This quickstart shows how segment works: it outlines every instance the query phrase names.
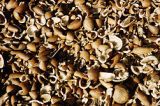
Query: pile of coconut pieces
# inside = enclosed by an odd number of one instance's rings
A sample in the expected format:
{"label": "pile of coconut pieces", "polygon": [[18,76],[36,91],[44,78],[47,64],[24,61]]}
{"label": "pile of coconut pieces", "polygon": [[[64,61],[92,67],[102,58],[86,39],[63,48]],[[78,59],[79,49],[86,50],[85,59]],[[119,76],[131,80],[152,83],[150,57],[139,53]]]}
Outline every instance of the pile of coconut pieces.
{"label": "pile of coconut pieces", "polygon": [[153,106],[160,106],[160,100],[160,38],[160,0],[1,0],[0,3],[0,90],[0,106],[73,106]]}

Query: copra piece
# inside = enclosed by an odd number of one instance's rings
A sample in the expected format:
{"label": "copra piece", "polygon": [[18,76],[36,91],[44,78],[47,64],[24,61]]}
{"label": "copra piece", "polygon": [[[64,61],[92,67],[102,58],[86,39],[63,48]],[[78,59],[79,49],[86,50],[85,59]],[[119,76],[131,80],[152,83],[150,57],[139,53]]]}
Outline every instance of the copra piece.
{"label": "copra piece", "polygon": [[121,39],[115,35],[109,35],[109,41],[113,42],[113,45],[116,50],[120,50],[123,46],[123,43]]}
{"label": "copra piece", "polygon": [[140,55],[147,55],[151,53],[154,49],[153,48],[139,47],[135,47],[132,51],[133,54]]}
{"label": "copra piece", "polygon": [[101,72],[99,74],[99,79],[101,79],[108,82],[113,80],[115,77],[115,75],[113,73]]}
{"label": "copra piece", "polygon": [[117,85],[113,88],[115,88],[113,96],[113,100],[118,103],[121,104],[123,104],[127,102],[129,98],[129,94],[128,90],[123,86],[121,85]]}
{"label": "copra piece", "polygon": [[3,68],[4,66],[4,60],[2,56],[2,54],[0,54],[0,68]]}
{"label": "copra piece", "polygon": [[158,59],[154,56],[146,56],[148,57],[143,58],[140,63],[143,65],[147,64],[156,65],[159,63]]}
{"label": "copra piece", "polygon": [[0,13],[0,25],[5,25],[7,21],[3,13],[1,11]]}

